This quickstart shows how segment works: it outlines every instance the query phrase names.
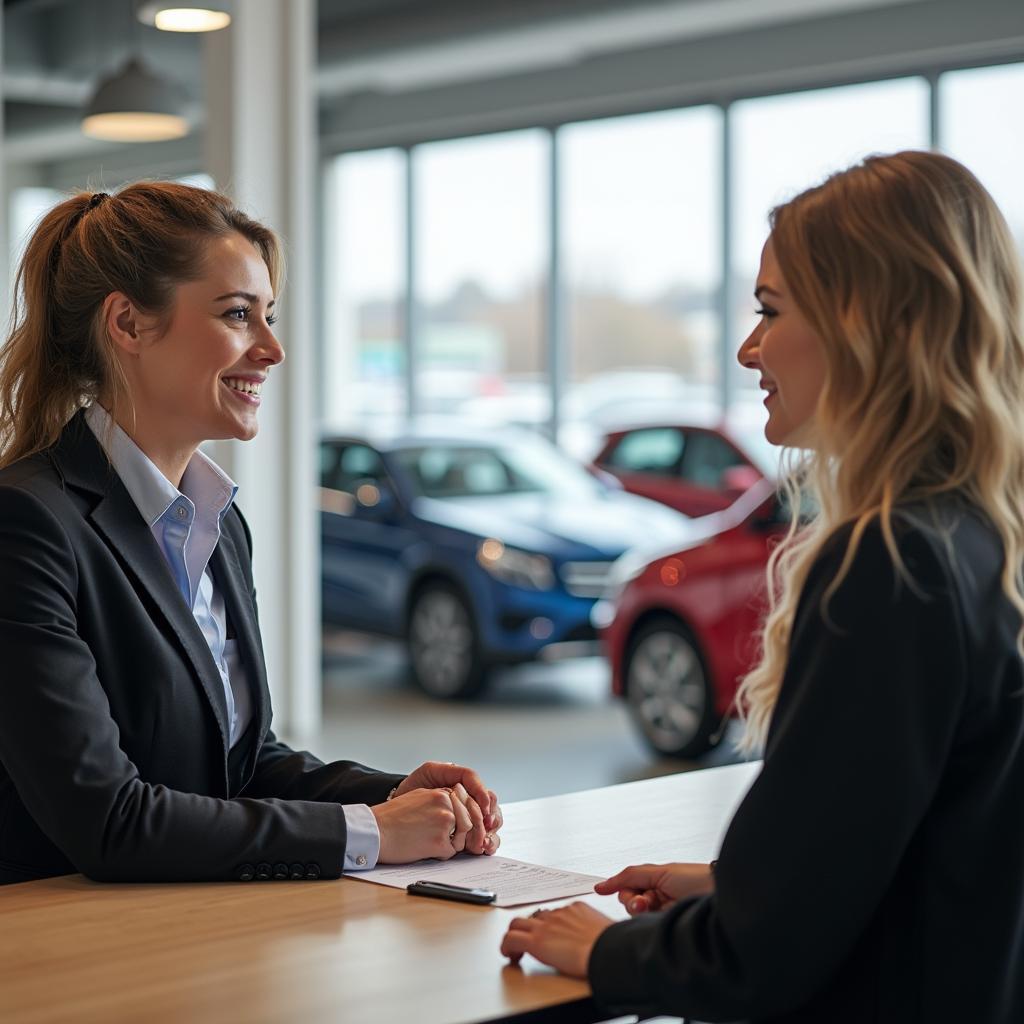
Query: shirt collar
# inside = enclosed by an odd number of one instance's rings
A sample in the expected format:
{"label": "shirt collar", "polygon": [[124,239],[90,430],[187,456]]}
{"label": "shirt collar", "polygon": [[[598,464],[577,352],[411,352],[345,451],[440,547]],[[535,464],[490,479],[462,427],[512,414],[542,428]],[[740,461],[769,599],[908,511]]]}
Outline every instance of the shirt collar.
{"label": "shirt collar", "polygon": [[237,491],[237,484],[204,453],[197,450],[188,463],[182,478],[182,490],[178,490],[98,403],[94,403],[85,411],[85,419],[147,524],[151,529],[182,495],[188,498],[198,510],[207,510],[220,518],[227,511]]}

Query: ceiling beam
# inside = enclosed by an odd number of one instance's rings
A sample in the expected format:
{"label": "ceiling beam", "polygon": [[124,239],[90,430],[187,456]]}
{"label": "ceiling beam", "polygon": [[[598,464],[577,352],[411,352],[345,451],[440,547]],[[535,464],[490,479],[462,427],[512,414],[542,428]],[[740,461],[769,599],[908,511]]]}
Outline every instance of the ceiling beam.
{"label": "ceiling beam", "polygon": [[317,74],[317,88],[321,98],[362,92],[399,93],[468,81],[571,66],[592,57],[810,19],[817,19],[864,10],[922,3],[926,0],[678,0],[654,2],[647,2],[554,18],[523,26],[480,31],[439,42],[397,45],[359,55],[351,54],[324,62]]}
{"label": "ceiling beam", "polygon": [[94,80],[77,79],[39,71],[21,71],[5,70],[0,79],[3,101],[80,108],[86,104],[95,86]]}

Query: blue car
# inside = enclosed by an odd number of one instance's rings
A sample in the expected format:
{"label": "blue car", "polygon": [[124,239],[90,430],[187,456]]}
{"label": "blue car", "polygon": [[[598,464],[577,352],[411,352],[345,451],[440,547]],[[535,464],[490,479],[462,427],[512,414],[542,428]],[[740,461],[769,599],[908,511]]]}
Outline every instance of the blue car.
{"label": "blue car", "polygon": [[406,639],[413,681],[431,696],[463,699],[481,693],[492,666],[533,660],[542,650],[596,639],[589,613],[604,592],[611,564],[629,548],[686,540],[690,519],[655,502],[623,492],[613,479],[602,481],[534,434],[446,428],[445,432],[420,429],[384,442],[356,436],[330,436],[321,445],[322,604],[325,623]]}

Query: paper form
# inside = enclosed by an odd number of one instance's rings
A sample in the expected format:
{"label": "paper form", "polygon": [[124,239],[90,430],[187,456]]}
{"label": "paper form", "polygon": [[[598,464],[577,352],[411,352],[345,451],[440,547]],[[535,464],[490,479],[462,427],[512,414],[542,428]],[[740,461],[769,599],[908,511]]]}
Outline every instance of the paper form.
{"label": "paper form", "polygon": [[499,856],[459,855],[447,861],[423,860],[406,865],[386,866],[366,871],[346,872],[347,877],[403,889],[409,884],[419,881],[433,881],[494,891],[498,894],[493,906],[508,907],[554,900],[593,892],[593,886],[601,877],[546,867]]}

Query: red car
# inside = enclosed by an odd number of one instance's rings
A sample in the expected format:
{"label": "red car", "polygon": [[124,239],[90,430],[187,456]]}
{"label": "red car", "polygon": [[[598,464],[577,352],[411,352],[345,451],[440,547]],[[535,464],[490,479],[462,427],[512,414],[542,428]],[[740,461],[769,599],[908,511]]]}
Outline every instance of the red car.
{"label": "red car", "polygon": [[691,758],[711,750],[720,741],[740,678],[749,670],[757,651],[756,634],[764,612],[766,561],[775,542],[786,530],[789,515],[783,511],[772,481],[762,478],[727,509],[695,522],[696,536],[685,548],[647,558],[626,554],[613,566],[610,597],[595,609],[594,618],[611,664],[613,693],[628,700],[632,715],[647,742],[660,754]]}
{"label": "red car", "polygon": [[627,491],[658,501],[691,516],[700,516],[724,510],[763,476],[775,477],[778,465],[778,449],[772,449],[764,437],[762,421],[753,419],[725,422],[709,420],[705,423],[658,423],[619,429],[608,434],[600,451],[593,461],[593,466],[617,477]]}

